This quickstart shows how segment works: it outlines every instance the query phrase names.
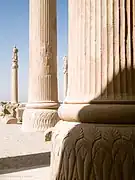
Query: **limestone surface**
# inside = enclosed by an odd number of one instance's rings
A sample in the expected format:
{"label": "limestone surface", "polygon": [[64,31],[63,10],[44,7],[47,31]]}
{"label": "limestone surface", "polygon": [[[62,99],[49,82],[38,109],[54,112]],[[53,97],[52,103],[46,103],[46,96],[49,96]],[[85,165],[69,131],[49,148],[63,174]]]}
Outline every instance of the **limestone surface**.
{"label": "limestone surface", "polygon": [[[57,111],[55,114],[56,119],[54,119],[54,111],[58,110],[59,105],[58,100],[57,74],[57,32],[56,9],[56,0],[30,0],[29,7],[30,7],[29,11],[30,15],[30,29],[29,33],[30,37],[30,45],[29,68],[29,76],[28,99],[28,103],[24,112],[23,119],[23,130],[29,131],[33,130],[37,131],[44,130],[49,127],[55,124],[52,120],[57,121]],[[51,113],[51,108],[52,110],[52,116]]]}
{"label": "limestone surface", "polygon": [[55,127],[52,138],[52,142],[53,146],[51,157],[51,180],[62,179],[60,180],[77,179],[83,180],[82,179],[88,180],[99,179],[108,180],[113,179],[113,180],[117,178],[120,179],[122,178],[128,180],[135,179],[134,168],[135,170],[135,148],[134,144],[135,140],[135,124],[131,124],[128,126],[121,124],[117,125],[103,124],[77,123],[60,121]]}

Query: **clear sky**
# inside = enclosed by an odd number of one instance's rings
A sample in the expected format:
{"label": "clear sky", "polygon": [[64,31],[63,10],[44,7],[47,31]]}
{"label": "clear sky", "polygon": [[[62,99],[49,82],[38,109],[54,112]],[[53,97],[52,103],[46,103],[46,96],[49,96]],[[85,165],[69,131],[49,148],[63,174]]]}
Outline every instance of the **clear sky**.
{"label": "clear sky", "polygon": [[[25,102],[27,101],[28,91],[28,78],[29,48],[29,36],[28,32],[29,28],[29,0],[0,0],[0,101],[6,101],[10,100],[11,82],[11,70],[12,52],[12,48],[15,44],[19,50],[19,100]],[[67,0],[57,0],[57,15],[58,49],[58,71],[59,93],[59,99],[62,100],[63,98],[63,56],[67,55]]]}

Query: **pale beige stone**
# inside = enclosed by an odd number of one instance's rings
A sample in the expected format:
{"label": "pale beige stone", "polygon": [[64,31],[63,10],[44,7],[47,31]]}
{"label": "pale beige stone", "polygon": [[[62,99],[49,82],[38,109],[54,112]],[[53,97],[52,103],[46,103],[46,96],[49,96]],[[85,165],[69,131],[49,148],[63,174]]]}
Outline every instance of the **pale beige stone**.
{"label": "pale beige stone", "polygon": [[15,46],[13,49],[12,63],[12,67],[11,78],[12,78],[11,83],[11,102],[14,103],[18,103],[18,50]]}
{"label": "pale beige stone", "polygon": [[51,162],[52,180],[61,179],[61,180],[76,179],[83,179],[87,180],[100,179],[119,179],[122,177],[126,179],[132,179],[134,176],[134,165],[135,163],[133,159],[135,151],[134,145],[135,135],[135,130],[134,126],[135,122],[135,57],[135,4],[133,0],[108,0],[97,1],[91,0],[68,0],[68,7],[69,26],[68,36],[68,88],[67,95],[62,105],[59,109],[59,115],[62,120],[57,124],[53,130],[52,141],[53,147],[51,157]]}
{"label": "pale beige stone", "polygon": [[17,124],[17,118],[13,117],[9,115],[10,116],[1,117],[0,119],[0,123],[5,124]]}
{"label": "pale beige stone", "polygon": [[17,118],[19,122],[22,121],[23,113],[25,109],[25,107],[19,107],[17,108],[16,109],[16,118]]}
{"label": "pale beige stone", "polygon": [[[28,104],[26,105],[26,109],[23,114],[23,130],[31,131],[44,130],[51,126],[51,124],[54,125],[54,116],[50,113],[52,108],[52,114],[56,113],[55,116],[58,117],[57,113],[58,103],[57,77],[57,43],[56,10],[56,0],[30,0],[30,23],[29,21],[30,27],[30,37],[29,41],[30,41],[29,72],[29,76],[28,99]],[[42,118],[40,118],[41,116],[42,114]]]}
{"label": "pale beige stone", "polygon": [[63,120],[59,121],[56,125],[54,129],[52,129],[52,143],[51,160],[51,180],[56,180],[58,173],[59,168],[60,166],[60,162],[61,154],[63,150],[64,147],[63,146],[64,139],[68,134],[69,131],[77,125],[80,123],[74,122],[70,122],[62,121]]}
{"label": "pale beige stone", "polygon": [[[55,125],[59,120],[59,119],[58,115],[57,110],[53,109],[29,109],[27,107],[23,113],[23,117],[22,128],[23,131],[32,132],[41,131],[45,131],[49,128]],[[27,120],[27,123],[23,121],[26,120]]]}
{"label": "pale beige stone", "polygon": [[[69,109],[70,104],[79,104],[82,108],[90,104],[95,103],[95,104],[102,103],[111,103],[115,104],[131,102],[135,101],[135,88],[134,84],[135,78],[134,53],[135,41],[133,40],[135,36],[135,28],[134,11],[131,10],[132,4],[130,1],[126,1],[126,3],[122,0],[120,2],[112,0],[108,1],[107,0],[99,1],[87,0],[83,1],[79,0],[69,0],[69,4],[68,8],[69,13],[68,20],[69,24],[68,53],[68,86],[67,95],[64,101],[65,102],[59,110],[59,115],[63,120],[68,119],[68,114],[65,118],[63,112],[67,108],[70,115],[76,108],[72,110],[72,105]],[[77,120],[75,116],[71,119]]]}
{"label": "pale beige stone", "polygon": [[[133,15],[134,11],[131,12],[131,2],[126,0],[126,6],[124,1],[121,0],[120,2],[112,0],[108,1],[104,0],[102,1],[95,1],[91,0],[81,1],[82,0],[77,1],[69,0],[69,20],[69,35],[68,58],[69,82],[68,94],[66,98],[66,103],[82,103],[89,103],[89,102],[97,99],[100,100],[135,100],[134,95],[135,88],[132,84],[134,77],[135,72],[131,70],[134,68],[134,60],[132,64],[131,61],[134,57],[131,50],[135,45],[135,43],[132,38],[134,38],[134,28]],[[125,14],[127,15],[127,19],[125,19]],[[131,29],[133,26],[133,30]]]}
{"label": "pale beige stone", "polygon": [[63,72],[64,74],[64,98],[65,98],[67,94],[68,82],[68,60],[67,56],[64,56],[63,60],[64,62]]}
{"label": "pale beige stone", "polygon": [[119,179],[122,177],[129,180],[134,176],[134,172],[135,162],[134,158],[135,149],[134,145],[135,137],[135,125],[131,124],[125,126],[122,124],[116,125],[108,124],[78,123],[72,122],[60,121],[55,127],[55,131],[53,132],[52,141],[51,167],[51,176],[50,180],[66,180],[70,179],[75,180],[81,179],[80,180],[86,179],[84,180],[103,179],[101,180]]}

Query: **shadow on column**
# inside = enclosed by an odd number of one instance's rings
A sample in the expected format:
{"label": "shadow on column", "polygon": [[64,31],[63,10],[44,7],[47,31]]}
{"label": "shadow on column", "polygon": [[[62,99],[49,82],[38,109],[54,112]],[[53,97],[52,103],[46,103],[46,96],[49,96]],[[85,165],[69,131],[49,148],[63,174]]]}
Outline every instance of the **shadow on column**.
{"label": "shadow on column", "polygon": [[[135,96],[135,69],[126,70],[117,75],[113,79],[108,85],[102,94],[91,102],[90,105],[86,106],[79,111],[78,118],[82,124],[77,125],[69,131],[63,142],[62,153],[61,153],[59,170],[57,176],[56,180],[135,180],[135,99],[133,99]],[[114,98],[115,101],[105,101],[103,97],[113,88],[114,94],[116,91],[116,83],[118,78],[120,78],[120,91],[123,96],[123,100],[121,101]],[[125,81],[123,81],[123,77],[126,77]]]}

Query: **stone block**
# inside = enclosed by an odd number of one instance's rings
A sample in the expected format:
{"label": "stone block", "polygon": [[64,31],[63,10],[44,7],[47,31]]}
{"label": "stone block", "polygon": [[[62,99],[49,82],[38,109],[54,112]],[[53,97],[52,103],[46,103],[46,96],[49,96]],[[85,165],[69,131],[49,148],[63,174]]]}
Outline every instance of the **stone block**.
{"label": "stone block", "polygon": [[0,121],[2,122],[0,123],[9,124],[17,124],[17,118],[15,118],[11,116],[4,116],[6,117],[1,117]]}

